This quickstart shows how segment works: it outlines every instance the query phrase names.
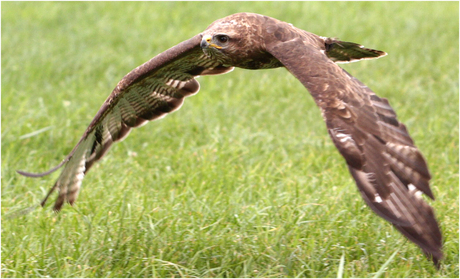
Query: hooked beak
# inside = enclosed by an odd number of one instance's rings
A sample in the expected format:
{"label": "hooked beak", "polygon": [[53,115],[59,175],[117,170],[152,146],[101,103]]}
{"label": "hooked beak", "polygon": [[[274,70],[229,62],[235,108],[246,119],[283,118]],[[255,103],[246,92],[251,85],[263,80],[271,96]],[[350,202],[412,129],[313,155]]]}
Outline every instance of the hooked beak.
{"label": "hooked beak", "polygon": [[208,48],[212,48],[221,49],[223,48],[213,43],[212,42],[212,37],[210,35],[206,35],[204,36],[203,37],[200,46],[200,47],[204,49]]}

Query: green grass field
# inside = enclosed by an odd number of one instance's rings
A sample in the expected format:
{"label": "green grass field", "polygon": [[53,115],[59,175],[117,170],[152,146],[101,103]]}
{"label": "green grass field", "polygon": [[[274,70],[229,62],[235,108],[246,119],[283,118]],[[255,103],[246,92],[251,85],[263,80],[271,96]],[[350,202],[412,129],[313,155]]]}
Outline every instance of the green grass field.
{"label": "green grass field", "polygon": [[[459,277],[459,130],[459,7],[457,2],[200,2],[96,3],[2,2],[2,100],[1,105],[2,127],[2,205],[1,277],[358,277]],[[113,146],[108,155],[89,172],[83,182],[83,189],[75,206],[67,206],[57,215],[48,206],[11,220],[7,214],[39,203],[60,172],[38,179],[21,177],[14,170],[41,172],[55,166],[70,152],[101,105],[120,79],[132,69],[168,48],[202,31],[213,21],[230,14],[243,11],[261,13],[289,22],[300,28],[324,36],[336,37],[388,52],[386,58],[344,65],[347,70],[391,103],[427,160],[433,177],[431,185],[437,201],[432,202],[443,231],[445,259],[438,272],[417,247],[370,210],[361,198],[343,160],[330,140],[319,110],[304,87],[284,69],[253,71],[238,69],[226,75],[199,78],[202,91],[187,100],[181,110],[132,132],[126,140]]]}

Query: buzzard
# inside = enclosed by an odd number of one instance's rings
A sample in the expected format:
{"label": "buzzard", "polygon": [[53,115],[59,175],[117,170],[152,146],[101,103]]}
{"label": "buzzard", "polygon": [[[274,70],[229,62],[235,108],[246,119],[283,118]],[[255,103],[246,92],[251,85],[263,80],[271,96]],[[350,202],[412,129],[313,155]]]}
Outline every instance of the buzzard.
{"label": "buzzard", "polygon": [[247,69],[265,69],[285,67],[308,89],[321,111],[331,138],[340,153],[344,158],[364,200],[376,213],[393,224],[402,234],[419,246],[437,267],[442,256],[442,236],[432,208],[422,199],[422,193],[434,200],[433,194],[429,186],[430,175],[425,160],[386,99],[379,97],[365,85],[341,68],[337,64],[381,57],[385,52],[369,49],[357,44],[319,36],[297,28],[292,25],[267,16],[249,13],[238,13],[215,21],[203,32],[165,51],[130,72],[121,80],[101,107],[75,147],[59,165],[46,172],[37,174],[18,171],[22,176],[39,177],[52,173],[64,165],[63,171],[42,202],[43,207],[53,191],[58,190],[58,196],[54,206],[54,211],[59,211],[65,202],[73,204],[77,198],[83,178],[97,160],[102,158],[112,144],[125,138],[132,129],[179,109],[187,97],[197,93],[200,87],[196,77],[203,75],[214,75],[228,73],[236,67]]}

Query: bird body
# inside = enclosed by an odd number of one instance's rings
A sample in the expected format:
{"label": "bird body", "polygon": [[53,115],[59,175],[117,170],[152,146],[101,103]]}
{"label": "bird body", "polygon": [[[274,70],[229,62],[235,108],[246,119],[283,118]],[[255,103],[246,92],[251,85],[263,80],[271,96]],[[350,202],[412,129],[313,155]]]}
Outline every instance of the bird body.
{"label": "bird body", "polygon": [[315,35],[273,18],[251,13],[239,13],[215,21],[203,32],[165,51],[128,73],[117,85],[98,112],[71,153],[56,167],[45,173],[35,174],[19,171],[23,175],[37,177],[48,174],[64,166],[60,176],[43,201],[42,207],[52,192],[57,189],[59,193],[53,209],[59,211],[65,202],[74,203],[78,195],[83,178],[94,163],[103,157],[113,143],[124,139],[132,129],[164,116],[180,108],[186,97],[197,93],[201,87],[195,77],[228,73],[235,67],[254,70],[284,67],[289,71],[306,87],[321,110],[330,136],[338,150],[344,158],[364,200],[377,214],[390,222],[409,239],[421,247],[424,252],[437,266],[442,256],[442,236],[432,209],[420,196],[421,192],[434,199],[429,186],[430,174],[425,160],[386,99],[378,97],[373,91],[336,64],[382,57],[386,52],[366,48],[361,45]]}

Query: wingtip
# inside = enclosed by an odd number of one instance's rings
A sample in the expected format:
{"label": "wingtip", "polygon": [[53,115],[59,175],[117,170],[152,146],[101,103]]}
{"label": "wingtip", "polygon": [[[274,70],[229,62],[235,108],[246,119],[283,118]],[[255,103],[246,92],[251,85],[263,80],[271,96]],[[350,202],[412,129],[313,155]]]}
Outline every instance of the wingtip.
{"label": "wingtip", "polygon": [[437,270],[440,270],[441,266],[440,261],[440,259],[436,259],[434,258],[432,259],[435,266]]}
{"label": "wingtip", "polygon": [[67,158],[61,162],[61,163],[49,170],[45,172],[41,173],[35,173],[27,172],[19,170],[16,170],[17,173],[24,176],[29,177],[37,178],[38,177],[42,177],[50,174],[54,172],[63,166],[68,160],[68,158]]}
{"label": "wingtip", "polygon": [[441,260],[442,260],[444,256],[441,250],[440,250],[433,253],[425,251],[424,251],[427,257],[432,260],[433,263],[437,270],[440,270],[441,266]]}
{"label": "wingtip", "polygon": [[337,63],[349,63],[364,60],[374,59],[383,57],[387,55],[387,53],[383,51],[374,49],[367,48],[362,45],[350,42],[339,41],[339,40],[332,38],[324,38],[325,46],[325,51],[327,56],[333,61]]}
{"label": "wingtip", "polygon": [[39,173],[32,173],[19,170],[16,170],[17,173],[24,176],[29,177],[41,177],[46,175],[47,174]]}

